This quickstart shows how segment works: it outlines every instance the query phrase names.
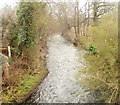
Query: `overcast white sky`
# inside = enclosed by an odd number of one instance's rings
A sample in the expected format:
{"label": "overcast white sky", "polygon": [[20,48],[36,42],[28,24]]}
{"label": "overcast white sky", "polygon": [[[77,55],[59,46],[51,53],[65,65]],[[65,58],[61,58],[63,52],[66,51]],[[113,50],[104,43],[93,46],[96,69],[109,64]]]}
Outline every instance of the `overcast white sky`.
{"label": "overcast white sky", "polygon": [[[11,7],[15,7],[16,6],[16,2],[19,2],[21,0],[0,0],[0,7],[4,7],[6,5],[10,5]],[[60,1],[58,2],[67,1],[76,1],[74,0],[47,0],[48,1]],[[86,0],[78,0],[82,3],[79,4],[83,5],[84,5],[84,4]],[[116,2],[120,0],[104,0],[107,1]],[[27,1],[29,0],[24,0]],[[46,1],[44,0],[42,0],[44,1]],[[93,0],[89,0],[91,1]]]}

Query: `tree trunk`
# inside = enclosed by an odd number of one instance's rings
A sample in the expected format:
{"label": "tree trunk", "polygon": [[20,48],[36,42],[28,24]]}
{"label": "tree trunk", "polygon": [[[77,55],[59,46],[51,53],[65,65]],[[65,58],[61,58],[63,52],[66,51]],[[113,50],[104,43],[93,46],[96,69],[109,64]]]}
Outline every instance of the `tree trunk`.
{"label": "tree trunk", "polygon": [[76,7],[77,11],[76,9],[77,13],[77,35],[79,35],[80,34],[79,29],[80,28],[79,25],[80,27],[79,22],[80,24],[79,19],[79,2],[77,2],[77,9]]}
{"label": "tree trunk", "polygon": [[98,7],[98,2],[93,2],[93,21],[96,22],[97,22],[97,14],[98,10],[97,5]]}

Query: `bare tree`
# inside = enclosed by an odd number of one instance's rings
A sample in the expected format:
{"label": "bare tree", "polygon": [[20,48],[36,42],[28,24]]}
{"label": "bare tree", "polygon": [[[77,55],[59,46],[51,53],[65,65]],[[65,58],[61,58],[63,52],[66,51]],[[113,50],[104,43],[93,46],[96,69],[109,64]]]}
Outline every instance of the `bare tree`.
{"label": "bare tree", "polygon": [[98,0],[96,0],[98,1],[94,0],[93,5],[93,21],[96,22],[97,22],[97,21],[101,16],[110,11],[114,9],[115,8],[115,4],[113,3],[105,2],[105,0],[102,2]]}

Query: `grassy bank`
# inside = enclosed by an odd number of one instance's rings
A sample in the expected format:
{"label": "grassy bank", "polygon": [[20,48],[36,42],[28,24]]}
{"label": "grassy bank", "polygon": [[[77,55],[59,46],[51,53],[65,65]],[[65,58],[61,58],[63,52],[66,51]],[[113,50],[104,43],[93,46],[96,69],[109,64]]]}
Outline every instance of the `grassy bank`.
{"label": "grassy bank", "polygon": [[96,24],[98,25],[92,26],[90,27],[87,33],[88,36],[90,36],[90,39],[83,38],[82,37],[80,42],[81,42],[85,49],[87,49],[87,53],[88,52],[85,56],[85,58],[88,64],[89,64],[89,68],[88,66],[85,68],[88,68],[81,71],[79,71],[78,75],[83,74],[83,73],[87,75],[87,77],[83,78],[81,82],[80,80],[79,83],[84,85],[86,87],[92,91],[96,91],[96,93],[101,93],[98,95],[100,96],[96,98],[96,101],[101,100],[102,100],[106,103],[114,103],[118,102],[118,90],[119,92],[118,83],[118,63],[119,65],[118,58],[118,30],[117,11],[111,11],[113,12],[109,13],[102,17],[102,19]]}
{"label": "grassy bank", "polygon": [[[40,84],[47,75],[48,73],[47,69],[43,66],[42,68],[34,70],[34,72],[30,72],[32,71],[30,69],[26,70],[25,71],[24,73],[15,78],[14,79],[14,84],[6,87],[3,87],[2,97],[3,103],[11,103],[18,102],[16,103],[22,102],[29,96],[38,85],[39,84]],[[41,65],[45,65],[45,62],[41,61],[40,65],[41,63]]]}

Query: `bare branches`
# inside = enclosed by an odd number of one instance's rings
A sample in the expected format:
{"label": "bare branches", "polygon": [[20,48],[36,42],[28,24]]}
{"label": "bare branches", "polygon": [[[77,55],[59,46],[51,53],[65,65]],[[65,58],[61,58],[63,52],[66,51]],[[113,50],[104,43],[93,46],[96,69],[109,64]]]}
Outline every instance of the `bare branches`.
{"label": "bare branches", "polygon": [[108,12],[112,10],[113,7],[112,4],[109,3],[104,1],[105,2],[97,2],[99,1],[92,2],[89,0],[87,0],[83,6],[81,8],[80,5],[81,2],[80,2],[77,0],[76,1],[71,3],[67,2],[49,2],[47,3],[49,10],[48,9],[49,15],[51,15],[55,20],[56,18],[56,22],[57,20],[59,24],[62,29],[61,30],[63,31],[68,30],[73,27],[74,27],[75,35],[76,35],[76,39],[78,39],[79,35],[85,35],[86,37],[86,33],[89,26],[92,25],[93,21],[96,22],[101,18],[101,16]]}

